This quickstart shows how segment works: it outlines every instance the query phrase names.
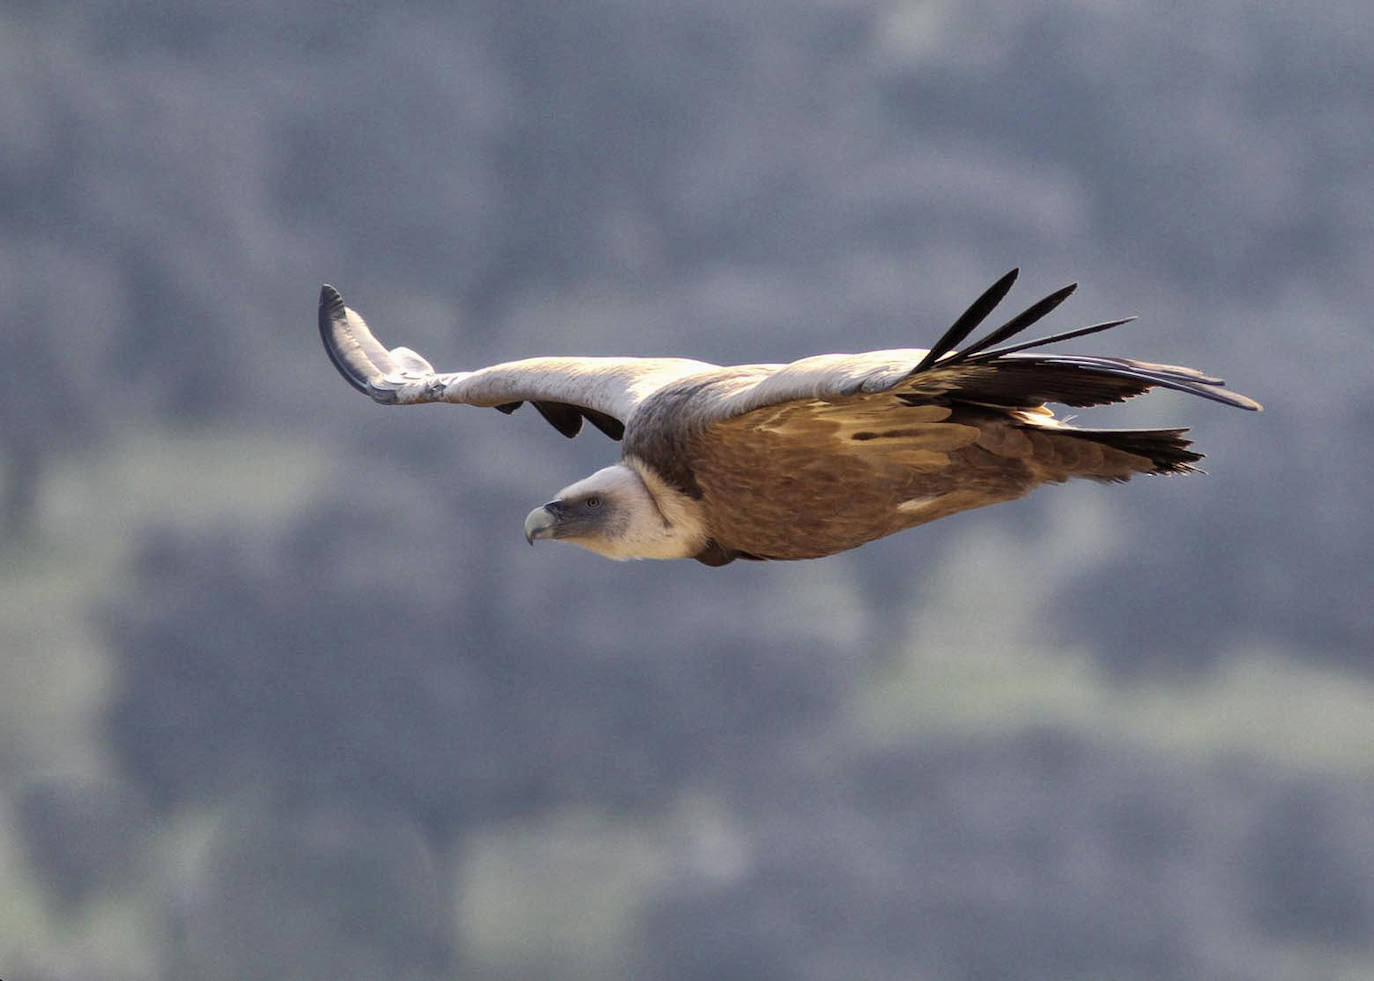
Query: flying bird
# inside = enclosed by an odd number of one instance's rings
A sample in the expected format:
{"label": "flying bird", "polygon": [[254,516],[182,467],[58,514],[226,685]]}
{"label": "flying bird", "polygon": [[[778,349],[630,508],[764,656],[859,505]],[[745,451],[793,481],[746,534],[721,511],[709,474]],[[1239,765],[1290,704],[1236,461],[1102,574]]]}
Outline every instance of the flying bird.
{"label": "flying bird", "polygon": [[1028,353],[1044,345],[1109,329],[1135,318],[1105,322],[1033,340],[1007,343],[1066,299],[1077,284],[1059,289],[971,343],[965,343],[1010,289],[1018,273],[1013,269],[981,295],[930,348],[816,355],[787,364],[718,365],[682,358],[536,357],[468,371],[440,372],[408,347],[385,348],[329,284],[321,289],[318,325],[330,359],[349,383],[381,404],[455,402],[513,412],[527,401],[564,436],[574,437],[586,421],[623,446],[619,461],[559,491],[524,520],[526,540],[561,539],[614,559],[695,559],[711,567],[737,560],[795,560],[827,556],[957,512],[1021,497],[1038,485],[1079,477],[1111,482],[1141,474],[1187,474],[1201,458],[1180,429],[1101,430],[1077,428],[1056,417],[1045,403],[1082,407],[1119,402],[1160,386],[1251,411],[1262,406],[1195,369],[1117,358]]}

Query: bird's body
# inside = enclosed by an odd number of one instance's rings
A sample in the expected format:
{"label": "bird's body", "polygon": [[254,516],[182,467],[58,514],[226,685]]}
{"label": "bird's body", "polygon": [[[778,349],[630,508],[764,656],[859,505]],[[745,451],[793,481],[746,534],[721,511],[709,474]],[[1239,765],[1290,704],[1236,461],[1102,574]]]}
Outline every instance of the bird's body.
{"label": "bird's body", "polygon": [[1079,477],[1118,482],[1138,473],[1187,473],[1200,458],[1179,429],[1098,431],[1073,428],[1055,418],[1045,402],[1082,406],[1120,401],[1160,385],[1251,410],[1260,406],[1193,369],[1118,359],[1026,354],[1023,349],[1115,326],[1120,320],[1025,344],[997,347],[1056,306],[1073,288],[1052,294],[974,344],[958,347],[1010,288],[1014,271],[980,297],[933,348],[817,356],[789,364],[724,367],[684,359],[534,358],[470,372],[440,374],[409,349],[385,350],[331,286],[321,293],[320,328],[331,358],[350,383],[385,404],[451,400],[512,411],[528,400],[564,435],[576,435],[585,419],[623,444],[620,462],[568,487],[526,519],[526,537],[565,539],[613,558],[693,558],[712,566],[738,559],[801,559],[825,556],[967,509],[1020,497],[1039,484]]}

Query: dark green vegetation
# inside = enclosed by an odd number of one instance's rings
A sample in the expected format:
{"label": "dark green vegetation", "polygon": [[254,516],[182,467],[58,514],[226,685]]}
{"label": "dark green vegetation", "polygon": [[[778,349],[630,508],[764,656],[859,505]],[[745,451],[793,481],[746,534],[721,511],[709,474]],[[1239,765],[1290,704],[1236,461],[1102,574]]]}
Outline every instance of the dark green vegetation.
{"label": "dark green vegetation", "polygon": [[[109,978],[1220,979],[1352,978],[1374,973],[1374,583],[1370,580],[1369,309],[1374,17],[1361,2],[1267,11],[1223,0],[1171,11],[1076,7],[1030,13],[994,3],[477,2],[472,4],[17,4],[0,15],[0,236],[0,403],[0,977]],[[928,343],[991,277],[1019,263],[1029,292],[1081,280],[1074,317],[1144,316],[1081,351],[1198,365],[1267,403],[1259,418],[1159,395],[1091,422],[1148,427],[1191,421],[1212,476],[1056,489],[805,566],[625,565],[523,545],[520,518],[557,488],[616,455],[595,432],[567,444],[537,419],[446,406],[385,411],[347,390],[319,349],[312,324],[319,282],[337,282],[383,334],[449,369],[533,354],[671,354],[729,362]]]}

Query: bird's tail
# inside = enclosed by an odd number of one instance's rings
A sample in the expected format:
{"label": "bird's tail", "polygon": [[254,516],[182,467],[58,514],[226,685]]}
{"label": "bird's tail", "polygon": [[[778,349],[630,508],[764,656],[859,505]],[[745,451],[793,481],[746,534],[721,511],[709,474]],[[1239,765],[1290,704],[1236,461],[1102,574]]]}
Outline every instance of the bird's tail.
{"label": "bird's tail", "polygon": [[[1122,430],[1096,430],[1069,428],[1055,430],[1056,436],[1088,441],[1142,459],[1142,464],[1129,467],[1132,472],[1156,474],[1182,474],[1203,472],[1194,465],[1203,459],[1202,454],[1190,449],[1191,443],[1184,435],[1188,429]],[[1101,473],[1088,472],[1075,474],[1093,479],[1116,481],[1127,479],[1131,473],[1122,473],[1116,454],[1108,454],[1119,465],[1105,467]],[[1148,466],[1143,465],[1143,461],[1148,461]]]}

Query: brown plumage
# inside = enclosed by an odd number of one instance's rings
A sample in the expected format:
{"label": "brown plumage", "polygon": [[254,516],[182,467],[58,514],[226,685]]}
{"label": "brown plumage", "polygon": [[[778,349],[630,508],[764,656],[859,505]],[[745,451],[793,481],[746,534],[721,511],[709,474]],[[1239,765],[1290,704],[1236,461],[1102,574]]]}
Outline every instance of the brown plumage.
{"label": "brown plumage", "polygon": [[622,461],[568,487],[526,519],[526,538],[559,537],[615,558],[694,558],[713,566],[736,559],[799,559],[826,556],[959,511],[1020,497],[1036,486],[1077,477],[1118,482],[1139,473],[1190,473],[1201,458],[1180,430],[1082,430],[1055,419],[1046,402],[1081,407],[1121,401],[1156,387],[1167,387],[1252,411],[1260,405],[1194,369],[1120,359],[1022,353],[1032,348],[1126,323],[1115,320],[1031,342],[1004,344],[1068,297],[1071,286],[1050,295],[980,339],[960,347],[1011,287],[1014,270],[979,297],[932,348],[820,356],[784,365],[717,366],[683,359],[537,358],[470,372],[440,374],[409,349],[385,350],[330,286],[321,291],[320,326],[330,358],[351,383],[384,404],[451,400],[512,411],[529,400],[560,433],[575,436],[585,418],[623,445]]}

